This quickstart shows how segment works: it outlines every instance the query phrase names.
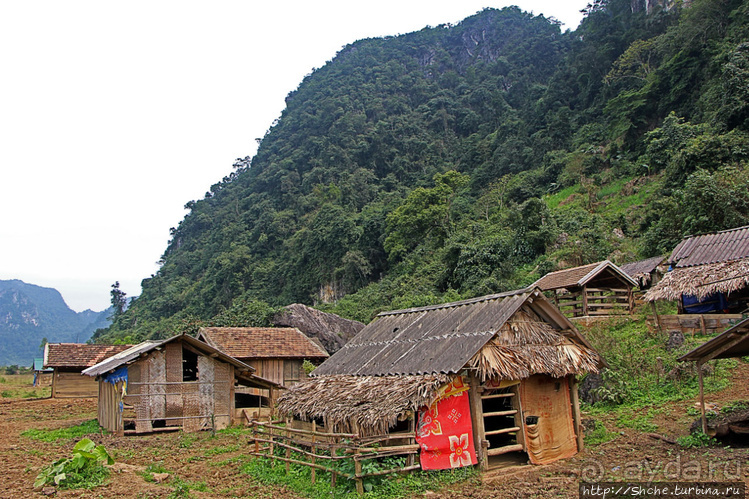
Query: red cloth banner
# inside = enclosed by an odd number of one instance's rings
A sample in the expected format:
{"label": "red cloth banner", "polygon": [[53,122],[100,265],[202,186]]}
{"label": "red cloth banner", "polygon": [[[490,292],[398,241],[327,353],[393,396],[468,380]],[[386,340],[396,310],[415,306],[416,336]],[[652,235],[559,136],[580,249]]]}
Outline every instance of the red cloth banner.
{"label": "red cloth banner", "polygon": [[429,408],[425,407],[419,412],[418,425],[416,439],[421,447],[420,460],[422,470],[448,469],[473,465],[477,463],[473,438],[468,389],[461,376],[457,376],[453,382],[443,387],[440,391],[440,397]]}

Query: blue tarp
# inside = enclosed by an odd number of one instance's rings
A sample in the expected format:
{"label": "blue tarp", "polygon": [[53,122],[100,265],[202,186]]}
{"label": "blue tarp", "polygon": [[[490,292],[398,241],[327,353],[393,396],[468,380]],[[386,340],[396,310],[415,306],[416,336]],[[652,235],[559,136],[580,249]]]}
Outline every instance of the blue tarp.
{"label": "blue tarp", "polygon": [[728,302],[724,293],[717,293],[716,294],[710,295],[700,300],[694,296],[688,295],[682,295],[683,304],[685,312],[695,314],[699,314],[726,310],[728,307]]}
{"label": "blue tarp", "polygon": [[121,381],[127,382],[128,378],[128,366],[122,366],[117,369],[111,373],[108,374],[103,377],[103,381],[108,383],[115,384]]}

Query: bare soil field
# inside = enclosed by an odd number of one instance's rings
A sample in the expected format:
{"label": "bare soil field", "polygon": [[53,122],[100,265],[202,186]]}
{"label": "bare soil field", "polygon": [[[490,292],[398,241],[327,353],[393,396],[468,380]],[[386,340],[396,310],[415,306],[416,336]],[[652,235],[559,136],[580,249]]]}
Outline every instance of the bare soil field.
{"label": "bare soil field", "polygon": [[[595,419],[606,427],[613,440],[597,445],[590,445],[574,458],[545,466],[520,465],[508,462],[504,467],[484,473],[480,478],[425,495],[433,498],[462,497],[487,498],[521,497],[525,498],[578,497],[578,484],[582,481],[743,481],[749,484],[749,443],[734,442],[734,447],[719,446],[688,448],[669,442],[688,434],[690,425],[696,418],[692,400],[645,409],[625,416],[597,413]],[[282,499],[301,497],[294,492],[261,484],[239,469],[249,460],[248,434],[212,433],[187,434],[176,432],[139,436],[117,437],[99,434],[87,435],[93,440],[104,445],[116,460],[107,483],[91,490],[58,490],[54,497],[99,498],[121,497],[146,498],[186,497],[205,498],[245,497]],[[40,469],[61,457],[69,456],[75,441],[68,439],[46,442],[20,435],[27,430],[71,427],[96,418],[96,399],[75,399],[25,398],[31,394],[18,389],[20,379],[3,375],[0,379],[0,416],[3,420],[0,435],[0,498],[43,497],[42,493],[33,491],[33,482]],[[749,400],[749,364],[740,363],[735,373],[737,382],[725,390],[708,396],[707,400],[720,406],[738,400]],[[150,464],[170,474],[160,483],[146,480],[142,473]]]}

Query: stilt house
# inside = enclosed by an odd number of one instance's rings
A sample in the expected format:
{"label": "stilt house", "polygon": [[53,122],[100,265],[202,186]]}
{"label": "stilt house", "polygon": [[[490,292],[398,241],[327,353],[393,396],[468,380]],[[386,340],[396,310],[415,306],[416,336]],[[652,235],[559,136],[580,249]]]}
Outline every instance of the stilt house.
{"label": "stilt house", "polygon": [[118,353],[130,347],[130,345],[111,345],[68,343],[46,343],[44,350],[44,368],[49,368],[53,370],[52,377],[52,388],[51,397],[56,398],[73,398],[96,397],[98,393],[98,386],[92,378],[81,375],[82,371],[113,355]]}
{"label": "stilt house", "polygon": [[532,285],[546,292],[553,292],[554,303],[567,315],[572,317],[605,316],[631,313],[634,308],[633,288],[637,286],[637,282],[621,269],[610,261],[604,261],[548,273]]}
{"label": "stilt house", "polygon": [[147,341],[129,348],[85,370],[83,374],[98,381],[98,418],[100,426],[114,433],[140,433],[181,429],[187,433],[207,428],[221,429],[231,424],[236,417],[235,383],[269,390],[272,402],[280,385],[255,376],[251,367],[188,335],[179,335],[163,341]]}
{"label": "stilt house", "polygon": [[315,370],[311,378],[292,387],[279,398],[279,412],[324,424],[326,431],[355,433],[361,435],[403,434],[418,442],[421,448],[419,459],[421,469],[439,469],[479,464],[485,468],[505,454],[541,464],[572,456],[583,446],[575,375],[590,371],[597,372],[602,361],[569,320],[535,287],[452,303],[381,313],[353,339]]}

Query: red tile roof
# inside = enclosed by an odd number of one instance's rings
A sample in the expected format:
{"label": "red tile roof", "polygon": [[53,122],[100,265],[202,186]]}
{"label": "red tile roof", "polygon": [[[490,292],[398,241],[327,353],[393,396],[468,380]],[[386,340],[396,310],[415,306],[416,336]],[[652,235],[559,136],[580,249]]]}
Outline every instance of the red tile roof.
{"label": "red tile roof", "polygon": [[209,327],[200,329],[198,338],[227,354],[238,359],[287,358],[323,359],[328,357],[328,353],[320,346],[296,328],[264,328],[242,327]]}
{"label": "red tile roof", "polygon": [[67,343],[49,343],[45,349],[45,353],[44,366],[51,367],[88,368],[111,356],[121,352],[132,346],[130,345],[110,345]]}
{"label": "red tile roof", "polygon": [[678,268],[723,262],[749,258],[749,225],[712,233],[688,237],[682,240],[676,247],[669,258],[669,263]]}

